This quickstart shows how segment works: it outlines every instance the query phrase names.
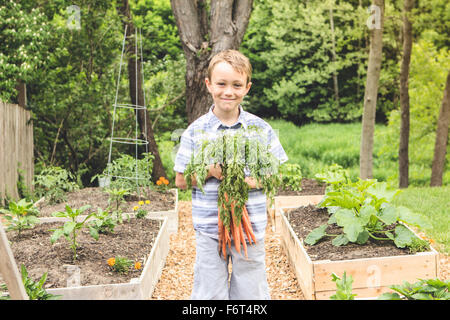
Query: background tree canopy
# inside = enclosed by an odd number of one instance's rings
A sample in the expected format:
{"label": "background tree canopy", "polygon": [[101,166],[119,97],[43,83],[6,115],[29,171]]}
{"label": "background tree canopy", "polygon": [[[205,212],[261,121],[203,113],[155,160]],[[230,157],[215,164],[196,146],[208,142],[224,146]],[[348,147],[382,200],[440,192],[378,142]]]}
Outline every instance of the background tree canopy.
{"label": "background tree canopy", "polygon": [[[123,35],[122,25],[116,9],[117,1],[95,0],[68,1],[68,0],[0,1],[0,100],[16,103],[18,80],[27,84],[27,108],[31,110],[34,122],[36,174],[45,166],[57,165],[68,169],[78,177],[80,184],[89,185],[91,177],[103,170],[107,163],[113,108]],[[299,125],[314,122],[357,122],[361,121],[369,44],[369,31],[366,24],[370,0],[255,0],[250,20],[241,48],[253,64],[253,85],[243,104],[246,109],[264,118],[281,118]],[[184,95],[186,62],[169,0],[130,0],[133,22],[142,32],[143,39],[145,91],[150,115],[161,154],[169,173],[172,149],[174,145],[173,132],[187,127]],[[413,47],[410,79],[411,109],[411,140],[417,144],[412,147],[412,160],[419,165],[432,158],[432,135],[435,130],[450,53],[450,2],[442,0],[416,0],[413,16]],[[399,119],[399,76],[402,45],[401,24],[402,0],[386,1],[383,37],[383,57],[377,105],[377,122],[392,128],[380,156],[395,159]],[[134,118],[119,113],[117,117],[119,134],[123,137],[132,134]],[[73,12],[67,9],[73,5],[80,7],[80,29],[69,27],[67,23],[73,18]],[[125,102],[129,100],[126,72],[122,74],[118,95]],[[114,151],[128,153],[127,146]],[[338,100],[334,83],[338,83]]]}

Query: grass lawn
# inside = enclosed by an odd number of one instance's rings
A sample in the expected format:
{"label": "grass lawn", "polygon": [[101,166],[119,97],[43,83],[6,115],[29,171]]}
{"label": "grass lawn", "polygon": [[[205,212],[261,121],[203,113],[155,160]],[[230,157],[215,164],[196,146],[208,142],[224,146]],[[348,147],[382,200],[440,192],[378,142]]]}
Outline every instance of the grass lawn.
{"label": "grass lawn", "polygon": [[446,254],[450,254],[450,186],[445,186],[443,187],[410,187],[403,190],[394,201],[395,204],[404,206],[409,208],[416,213],[427,217],[432,225],[432,228],[423,230],[427,236],[427,237],[432,239],[437,243],[433,246],[438,250]]}

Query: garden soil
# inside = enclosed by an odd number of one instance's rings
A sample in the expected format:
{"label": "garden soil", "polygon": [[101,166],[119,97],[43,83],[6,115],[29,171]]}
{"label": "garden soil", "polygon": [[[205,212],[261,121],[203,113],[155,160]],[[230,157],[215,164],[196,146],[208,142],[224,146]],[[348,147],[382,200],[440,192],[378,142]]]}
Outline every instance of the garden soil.
{"label": "garden soil", "polygon": [[[50,204],[43,199],[37,206],[40,211],[40,216],[51,216],[53,212],[60,211],[65,211],[65,206],[68,205],[72,208],[79,208],[85,205],[91,205],[90,210],[97,212],[98,207],[105,210],[111,205],[108,202],[109,194],[98,187],[90,187],[74,191],[66,194],[66,200],[60,203],[54,204]],[[140,207],[148,211],[164,211],[173,210],[175,207],[175,198],[173,192],[169,190],[165,192],[160,192],[149,189],[141,191],[140,198],[135,195],[125,197],[126,203],[121,204],[122,212],[133,212],[133,207],[138,206],[139,200],[150,200],[150,204],[145,204]]]}
{"label": "garden soil", "polygon": [[[19,237],[15,231],[8,232],[8,237],[11,242],[11,247],[18,266],[24,264],[31,278],[37,280],[46,272],[48,272],[45,288],[55,288],[66,287],[73,279],[73,270],[71,266],[76,265],[80,270],[80,281],[82,286],[118,283],[127,283],[133,278],[138,278],[143,269],[134,269],[134,262],[140,262],[143,268],[146,259],[151,250],[160,228],[160,221],[147,219],[131,219],[116,226],[113,233],[100,234],[98,242],[92,238],[87,229],[82,229],[77,238],[78,247],[76,261],[73,260],[73,253],[67,240],[62,236],[54,245],[50,244],[51,229],[62,225],[62,222],[43,223],[38,225],[33,229],[22,231]],[[114,272],[107,263],[107,259],[118,256],[127,258],[133,262],[128,273]]]}

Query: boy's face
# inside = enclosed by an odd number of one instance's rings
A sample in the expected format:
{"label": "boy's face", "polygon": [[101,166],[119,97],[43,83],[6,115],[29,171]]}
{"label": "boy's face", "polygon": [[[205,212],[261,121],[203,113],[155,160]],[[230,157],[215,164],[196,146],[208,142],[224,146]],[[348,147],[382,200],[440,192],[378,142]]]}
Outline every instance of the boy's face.
{"label": "boy's face", "polygon": [[228,63],[223,61],[218,63],[213,69],[211,73],[211,79],[206,78],[205,80],[208,90],[211,94],[214,102],[215,108],[217,107],[219,111],[227,113],[236,110],[251,87],[251,82],[247,83],[247,75],[240,73],[236,70]]}

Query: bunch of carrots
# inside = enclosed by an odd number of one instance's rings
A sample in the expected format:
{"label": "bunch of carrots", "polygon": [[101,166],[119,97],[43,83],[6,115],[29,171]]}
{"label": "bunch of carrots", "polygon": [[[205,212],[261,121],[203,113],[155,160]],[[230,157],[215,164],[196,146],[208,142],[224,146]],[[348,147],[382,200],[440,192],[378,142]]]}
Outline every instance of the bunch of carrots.
{"label": "bunch of carrots", "polygon": [[227,245],[231,250],[231,240],[232,238],[237,252],[241,254],[241,243],[246,258],[248,258],[247,247],[245,236],[248,238],[249,244],[256,243],[256,239],[252,228],[248,212],[246,206],[238,207],[236,201],[229,201],[227,193],[224,193],[226,203],[219,204],[218,218],[219,253],[225,260],[227,256],[226,249]]}
{"label": "bunch of carrots", "polygon": [[218,193],[218,225],[219,253],[225,260],[227,256],[227,245],[230,250],[233,242],[237,252],[241,254],[241,245],[246,258],[248,258],[246,238],[251,246],[256,240],[245,203],[248,199],[249,187],[245,181],[245,167],[248,168],[250,176],[255,179],[267,197],[273,201],[273,197],[282,181],[278,174],[269,174],[278,167],[279,161],[270,151],[270,145],[258,139],[262,134],[260,128],[250,126],[246,129],[226,130],[214,137],[206,137],[201,143],[201,148],[191,155],[191,160],[187,166],[184,175],[186,179],[188,188],[192,188],[192,178],[196,177],[197,187],[203,192],[210,163],[220,163],[223,178],[220,183]]}

